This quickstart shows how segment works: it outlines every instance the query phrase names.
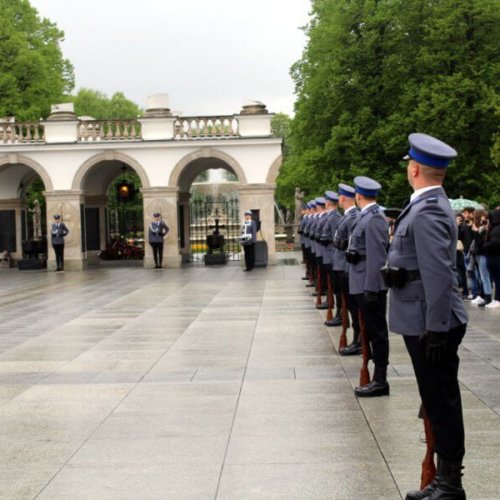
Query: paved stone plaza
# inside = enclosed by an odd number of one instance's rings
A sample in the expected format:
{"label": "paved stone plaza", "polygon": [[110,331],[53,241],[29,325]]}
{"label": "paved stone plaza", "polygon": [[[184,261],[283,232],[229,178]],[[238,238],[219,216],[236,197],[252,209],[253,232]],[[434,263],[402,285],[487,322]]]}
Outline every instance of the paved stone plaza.
{"label": "paved stone plaza", "polygon": [[[417,418],[419,401],[410,362],[400,337],[391,335],[390,397],[356,401],[352,391],[358,380],[360,357],[343,359],[335,354],[340,330],[323,327],[324,312],[315,311],[310,293],[301,280],[301,265],[280,265],[244,274],[239,267],[174,269],[161,272],[139,268],[115,268],[60,274],[0,270],[0,499],[10,499],[297,499],[401,499],[407,490],[418,486],[421,460],[425,450],[422,421]],[[469,499],[499,499],[500,485],[500,310],[470,309],[471,324],[462,349],[461,377],[466,427],[465,486]]]}

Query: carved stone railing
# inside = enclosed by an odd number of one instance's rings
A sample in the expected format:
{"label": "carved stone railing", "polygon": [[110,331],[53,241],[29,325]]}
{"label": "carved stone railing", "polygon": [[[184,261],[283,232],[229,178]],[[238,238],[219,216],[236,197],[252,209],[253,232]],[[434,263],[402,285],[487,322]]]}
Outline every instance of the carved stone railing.
{"label": "carved stone railing", "polygon": [[224,138],[231,138],[238,137],[238,122],[234,116],[211,116],[209,117],[180,117],[175,120],[174,127],[174,139],[178,140]]}
{"label": "carved stone railing", "polygon": [[34,122],[18,123],[1,122],[0,125],[0,144],[19,144],[24,143],[28,144],[35,143],[41,143],[45,142],[44,127],[42,124]]}
{"label": "carved stone railing", "polygon": [[78,140],[84,142],[111,141],[128,141],[141,139],[141,124],[136,120],[93,120],[89,121],[81,121],[78,127]]}

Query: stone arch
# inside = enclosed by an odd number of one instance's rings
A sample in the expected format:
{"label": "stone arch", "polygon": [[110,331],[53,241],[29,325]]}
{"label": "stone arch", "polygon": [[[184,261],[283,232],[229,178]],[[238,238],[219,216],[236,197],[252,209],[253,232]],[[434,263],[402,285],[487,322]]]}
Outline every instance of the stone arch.
{"label": "stone arch", "polygon": [[45,187],[45,191],[53,191],[53,184],[51,179],[49,175],[45,169],[41,164],[30,158],[26,156],[17,153],[5,154],[7,155],[0,156],[0,167],[7,164],[21,164],[29,167],[35,171],[39,175],[43,182]]}
{"label": "stone arch", "polygon": [[273,162],[270,167],[267,175],[266,182],[268,184],[275,184],[280,169],[282,164],[283,159],[283,155],[279,155]]}
{"label": "stone arch", "polygon": [[74,190],[80,190],[84,178],[86,174],[93,166],[102,161],[116,160],[125,163],[134,169],[141,181],[142,188],[149,188],[150,186],[148,175],[142,165],[136,160],[128,155],[114,150],[106,151],[93,156],[85,161],[78,169],[73,179],[72,188]]}
{"label": "stone arch", "polygon": [[183,157],[175,166],[170,176],[168,186],[173,188],[178,187],[184,169],[192,162],[198,159],[205,158],[216,158],[226,163],[233,170],[237,177],[240,185],[245,185],[248,183],[243,169],[235,158],[230,155],[215,148],[205,147],[192,152]]}

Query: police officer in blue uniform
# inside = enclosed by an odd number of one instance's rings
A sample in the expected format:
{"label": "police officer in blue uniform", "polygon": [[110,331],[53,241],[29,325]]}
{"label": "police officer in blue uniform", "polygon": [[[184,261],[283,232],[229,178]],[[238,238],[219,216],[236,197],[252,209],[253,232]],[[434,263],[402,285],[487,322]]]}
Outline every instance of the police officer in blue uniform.
{"label": "police officer in blue uniform", "polygon": [[69,230],[65,224],[61,220],[61,216],[57,213],[54,217],[54,222],[51,226],[51,243],[53,247],[55,253],[56,261],[56,272],[64,272],[64,237],[69,234]]}
{"label": "police officer in blue uniform", "polygon": [[389,321],[391,331],[404,336],[405,344],[412,361],[423,406],[430,421],[436,442],[435,449],[438,458],[437,477],[425,490],[409,492],[405,499],[450,500],[461,500],[466,498],[461,482],[463,457],[465,452],[463,416],[458,378],[459,358],[457,352],[465,332],[468,318],[458,287],[455,275],[456,267],[457,228],[454,214],[442,185],[448,165],[457,154],[453,148],[439,140],[425,134],[416,133],[409,136],[410,150],[406,158],[408,181],[414,192],[408,205],[396,221],[394,236],[389,252],[387,265],[382,271],[390,290],[390,302]]}
{"label": "police officer in blue uniform", "polygon": [[[322,228],[322,233],[320,238],[320,242],[324,248],[324,255],[323,260],[328,278],[328,284],[334,294],[336,306],[336,314],[333,319],[325,321],[325,326],[337,326],[342,324],[341,313],[341,295],[339,286],[335,283],[335,279],[333,271],[334,258],[335,250],[333,244],[335,235],[341,216],[338,210],[339,197],[337,192],[331,191],[326,191],[325,194],[327,214],[327,219]],[[328,301],[324,305],[319,308],[328,308]]]}
{"label": "police officer in blue uniform", "polygon": [[[325,253],[325,249],[321,241],[321,236],[323,232],[323,228],[327,221],[326,200],[324,197],[318,197],[315,199],[316,203],[316,217],[311,230],[313,241],[314,252],[316,257],[317,281],[318,285],[316,291],[311,294],[316,297],[321,291],[321,296],[326,295],[327,285],[326,268],[324,263]],[[328,307],[327,303],[324,304],[323,309]]]}
{"label": "police officer in blue uniform", "polygon": [[245,212],[245,219],[242,225],[241,230],[241,243],[243,247],[244,251],[245,261],[245,267],[244,271],[250,271],[254,268],[255,264],[255,248],[257,228],[256,223],[252,218],[252,212],[249,210]]}
{"label": "police officer in blue uniform", "polygon": [[162,264],[164,241],[165,236],[169,233],[169,228],[161,218],[161,215],[158,211],[153,214],[153,220],[149,227],[148,236],[149,242],[152,248],[155,265],[155,269],[162,269]]}
{"label": "police officer in blue uniform", "polygon": [[340,354],[344,356],[361,354],[361,348],[359,338],[360,333],[359,316],[359,311],[356,298],[349,292],[349,282],[348,265],[345,255],[352,229],[359,215],[359,211],[355,203],[355,189],[347,184],[339,183],[339,203],[344,212],[339,222],[334,238],[334,244],[335,250],[333,268],[335,283],[342,293],[347,304],[347,308],[351,317],[351,323],[353,330],[353,339],[350,345],[341,349]]}
{"label": "police officer in blue uniform", "polygon": [[309,211],[308,209],[307,219],[304,225],[303,231],[303,235],[305,236],[304,242],[307,259],[307,262],[309,281],[306,285],[306,287],[314,287],[316,280],[316,267],[315,257],[312,246],[313,242],[311,238],[311,228],[314,221],[316,203],[315,200],[310,200],[308,203]]}
{"label": "police officer in blue uniform", "polygon": [[372,382],[356,388],[354,393],[359,397],[373,397],[389,395],[389,385],[387,381],[387,370],[389,350],[388,330],[386,319],[386,312],[387,290],[380,271],[387,259],[388,234],[388,226],[383,213],[376,201],[381,185],[376,181],[367,177],[359,176],[354,179],[356,204],[362,210],[353,227],[346,255],[348,265],[350,293],[355,295],[363,318],[375,368]]}

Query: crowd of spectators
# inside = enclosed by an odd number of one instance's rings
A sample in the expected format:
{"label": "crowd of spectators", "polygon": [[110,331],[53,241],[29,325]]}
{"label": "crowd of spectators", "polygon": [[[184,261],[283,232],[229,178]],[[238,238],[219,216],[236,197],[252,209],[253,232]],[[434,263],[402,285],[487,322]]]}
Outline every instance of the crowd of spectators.
{"label": "crowd of spectators", "polygon": [[459,283],[463,292],[463,298],[475,306],[484,307],[489,309],[500,308],[500,207],[490,211],[467,207],[457,216],[458,232],[457,257],[457,267]]}

